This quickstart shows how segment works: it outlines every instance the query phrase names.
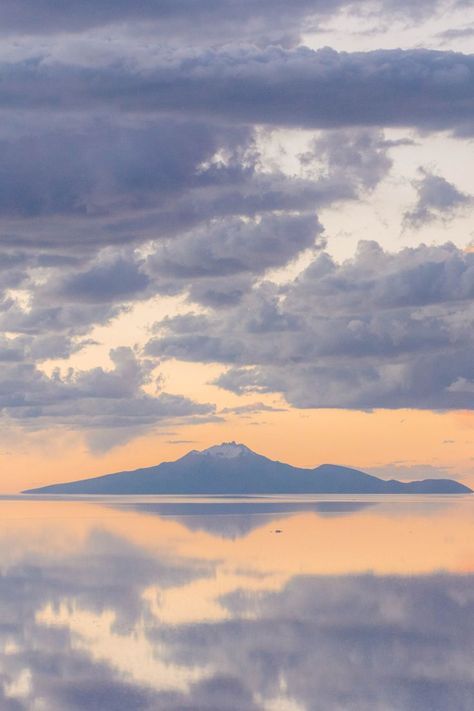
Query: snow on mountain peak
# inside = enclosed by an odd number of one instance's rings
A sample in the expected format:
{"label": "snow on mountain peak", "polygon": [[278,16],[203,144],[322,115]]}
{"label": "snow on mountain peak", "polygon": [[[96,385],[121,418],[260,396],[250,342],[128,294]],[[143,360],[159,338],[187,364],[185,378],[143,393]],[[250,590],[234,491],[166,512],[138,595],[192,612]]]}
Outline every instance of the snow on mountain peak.
{"label": "snow on mountain peak", "polygon": [[202,452],[202,454],[227,459],[235,458],[250,451],[246,446],[233,441],[231,442],[225,442],[219,445],[212,446]]}

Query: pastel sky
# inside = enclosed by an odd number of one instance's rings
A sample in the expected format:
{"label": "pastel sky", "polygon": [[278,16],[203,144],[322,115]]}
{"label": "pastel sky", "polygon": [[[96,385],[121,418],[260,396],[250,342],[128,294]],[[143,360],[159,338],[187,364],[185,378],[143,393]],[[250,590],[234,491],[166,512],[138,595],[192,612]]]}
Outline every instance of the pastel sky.
{"label": "pastel sky", "polygon": [[3,0],[0,7],[0,492],[153,464],[226,440],[238,440],[265,455],[305,467],[331,461],[402,479],[449,476],[474,485],[474,8],[471,0],[199,0],[62,0]]}

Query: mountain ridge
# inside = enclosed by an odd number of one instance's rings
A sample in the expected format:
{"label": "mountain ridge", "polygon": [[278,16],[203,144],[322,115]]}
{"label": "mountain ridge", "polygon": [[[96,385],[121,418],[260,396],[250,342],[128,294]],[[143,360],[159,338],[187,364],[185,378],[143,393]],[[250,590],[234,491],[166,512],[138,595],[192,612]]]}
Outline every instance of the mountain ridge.
{"label": "mountain ridge", "polygon": [[254,452],[244,445],[232,441],[213,446],[201,451],[192,450],[176,461],[166,461],[154,466],[123,471],[84,479],[25,490],[23,494],[87,494],[132,495],[175,494],[179,495],[204,494],[236,495],[243,494],[304,494],[435,493],[472,493],[469,488],[452,479],[428,479],[409,482],[382,479],[353,468],[331,464],[323,464],[313,468],[301,468],[268,458]]}

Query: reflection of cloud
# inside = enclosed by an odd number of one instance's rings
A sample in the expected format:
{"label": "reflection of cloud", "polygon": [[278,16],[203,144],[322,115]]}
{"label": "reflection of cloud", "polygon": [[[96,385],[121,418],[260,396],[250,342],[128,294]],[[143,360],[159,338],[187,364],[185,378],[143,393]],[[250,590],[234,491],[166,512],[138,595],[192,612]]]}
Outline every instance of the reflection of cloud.
{"label": "reflection of cloud", "polygon": [[306,708],[298,703],[292,699],[284,695],[280,695],[272,699],[262,699],[264,706],[265,711],[306,711]]}
{"label": "reflection of cloud", "polygon": [[151,587],[144,591],[144,599],[148,600],[152,614],[161,622],[168,624],[184,624],[224,620],[233,617],[221,601],[225,596],[233,594],[242,589],[259,593],[266,593],[280,590],[286,582],[285,574],[277,573],[257,576],[250,570],[226,570],[225,566],[216,570],[214,576],[191,581],[189,584],[173,588],[169,588],[163,591],[158,588]]}
{"label": "reflection of cloud", "polygon": [[163,645],[151,644],[145,634],[144,627],[135,626],[128,635],[113,630],[116,620],[115,614],[108,610],[98,615],[63,603],[57,610],[49,604],[37,613],[36,620],[40,625],[63,627],[72,633],[71,648],[85,651],[92,660],[104,661],[133,682],[161,690],[174,690],[187,691],[191,683],[210,675],[210,670],[201,665],[187,667],[164,662],[166,658],[166,650]]}
{"label": "reflection of cloud", "polygon": [[4,693],[7,698],[17,699],[28,698],[31,692],[31,673],[29,669],[26,668],[21,670],[17,677],[11,681],[4,684]]}
{"label": "reflection of cloud", "polygon": [[[313,699],[318,699],[318,708],[332,710],[344,708],[360,711],[372,708],[431,711],[453,708],[467,711],[474,691],[470,654],[474,641],[472,576],[380,577],[352,576],[294,578],[283,591],[263,597],[241,593],[226,601],[235,616],[242,617],[251,609],[253,621],[219,625],[219,647],[213,651],[221,660],[221,664],[231,663],[232,649],[238,646],[240,667],[245,678],[258,679],[261,695],[268,698],[276,694],[279,675],[285,675],[289,695],[307,709],[315,708]],[[204,627],[201,644],[206,645],[216,633]],[[183,646],[189,638],[184,629],[180,641]]]}
{"label": "reflection of cloud", "polygon": [[[406,498],[361,511],[353,517],[305,512],[289,515],[229,540],[217,532],[193,531],[170,518],[82,503],[2,502],[0,510],[0,650],[0,709],[7,711],[242,711],[373,711],[471,711],[474,683],[471,660],[474,637],[474,575],[474,570],[472,502],[452,498],[450,506],[436,510],[436,501],[407,505]],[[441,567],[451,570],[452,574],[432,574]],[[15,545],[10,557],[4,555],[13,540]],[[278,524],[283,534],[271,533]]]}

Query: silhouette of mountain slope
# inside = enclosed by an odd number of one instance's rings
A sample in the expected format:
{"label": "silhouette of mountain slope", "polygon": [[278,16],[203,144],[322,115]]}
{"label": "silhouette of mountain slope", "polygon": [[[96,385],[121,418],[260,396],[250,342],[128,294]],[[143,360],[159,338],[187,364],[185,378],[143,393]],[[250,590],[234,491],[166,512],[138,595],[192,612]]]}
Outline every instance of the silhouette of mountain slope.
{"label": "silhouette of mountain slope", "polygon": [[22,493],[51,494],[118,494],[122,495],[183,494],[218,494],[222,495],[241,494],[296,494],[311,493],[357,494],[454,493],[472,493],[469,488],[453,480],[443,479],[430,479],[405,483],[394,480],[386,481],[352,468],[330,464],[324,464],[313,469],[299,468],[258,455],[244,445],[232,442],[212,447],[200,452],[193,450],[178,460],[132,471],[127,471],[66,483],[62,483],[29,490]]}

